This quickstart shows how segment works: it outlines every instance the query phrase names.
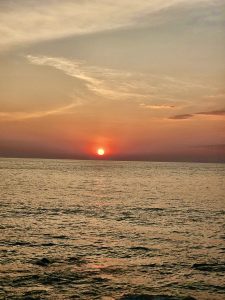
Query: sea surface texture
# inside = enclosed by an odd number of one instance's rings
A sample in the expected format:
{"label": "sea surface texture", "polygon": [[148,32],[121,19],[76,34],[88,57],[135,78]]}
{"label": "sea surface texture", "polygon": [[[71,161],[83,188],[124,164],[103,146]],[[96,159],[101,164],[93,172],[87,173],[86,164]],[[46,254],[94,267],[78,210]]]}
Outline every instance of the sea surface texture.
{"label": "sea surface texture", "polygon": [[0,299],[99,299],[103,300],[124,299],[225,299],[224,275],[225,271],[225,210],[224,191],[225,165],[221,164],[129,162],[22,159],[0,159],[0,211],[1,223],[0,228],[1,252]]}

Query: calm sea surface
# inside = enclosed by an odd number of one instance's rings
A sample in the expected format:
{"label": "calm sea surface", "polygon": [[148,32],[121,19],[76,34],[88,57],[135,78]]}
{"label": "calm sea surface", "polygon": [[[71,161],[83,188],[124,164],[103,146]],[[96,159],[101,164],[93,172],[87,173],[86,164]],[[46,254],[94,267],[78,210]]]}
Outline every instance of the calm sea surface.
{"label": "calm sea surface", "polygon": [[[177,297],[172,299],[180,299],[184,296],[191,296],[197,299],[225,299],[224,275],[225,267],[225,200],[225,164],[170,163],[91,161],[22,159],[0,159],[0,211],[1,223],[0,228],[1,252],[0,299],[170,299],[169,294]],[[168,295],[164,298],[152,298],[146,295]],[[144,295],[138,298],[133,295]]]}

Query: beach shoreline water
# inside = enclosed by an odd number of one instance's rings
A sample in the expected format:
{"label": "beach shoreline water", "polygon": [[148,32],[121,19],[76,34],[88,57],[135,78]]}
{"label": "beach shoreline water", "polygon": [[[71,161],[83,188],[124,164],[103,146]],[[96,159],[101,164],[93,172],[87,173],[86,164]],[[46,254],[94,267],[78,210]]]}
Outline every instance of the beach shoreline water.
{"label": "beach shoreline water", "polygon": [[225,294],[223,273],[225,268],[224,253],[225,249],[224,220],[225,209],[224,192],[225,164],[169,163],[94,161],[74,161],[31,159],[0,159],[1,241],[0,299],[117,299],[143,300],[150,299],[206,299],[223,300]]}

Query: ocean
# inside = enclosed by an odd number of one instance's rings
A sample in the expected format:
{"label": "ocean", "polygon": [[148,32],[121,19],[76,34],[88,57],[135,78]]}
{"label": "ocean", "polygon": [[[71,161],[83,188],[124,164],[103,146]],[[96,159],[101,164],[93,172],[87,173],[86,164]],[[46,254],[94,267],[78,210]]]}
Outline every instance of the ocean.
{"label": "ocean", "polygon": [[225,299],[225,283],[224,279],[225,263],[225,200],[225,164],[136,162],[102,161],[104,160],[88,161],[37,159],[13,159],[1,158],[0,163],[0,215],[1,219],[0,234],[1,246],[0,299],[99,299],[103,300],[122,299]]}

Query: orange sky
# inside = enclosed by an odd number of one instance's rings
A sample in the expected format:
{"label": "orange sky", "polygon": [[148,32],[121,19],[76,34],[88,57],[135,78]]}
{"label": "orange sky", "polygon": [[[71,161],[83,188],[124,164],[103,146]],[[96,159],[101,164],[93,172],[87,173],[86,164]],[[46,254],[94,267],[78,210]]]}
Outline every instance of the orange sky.
{"label": "orange sky", "polygon": [[224,17],[225,6],[219,1],[194,0],[114,1],[101,0],[97,1],[61,1],[57,0],[35,1],[10,1],[2,0],[1,5],[0,20],[0,32],[2,37],[0,43],[0,156],[95,159],[98,147],[105,148],[105,159],[113,159],[221,162],[225,160],[225,133],[224,40]]}

